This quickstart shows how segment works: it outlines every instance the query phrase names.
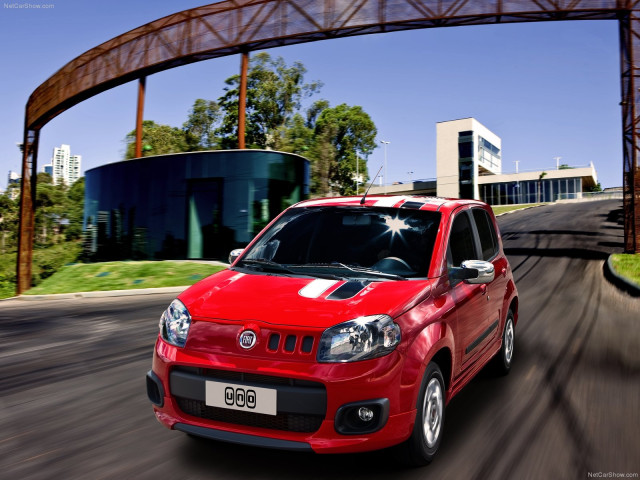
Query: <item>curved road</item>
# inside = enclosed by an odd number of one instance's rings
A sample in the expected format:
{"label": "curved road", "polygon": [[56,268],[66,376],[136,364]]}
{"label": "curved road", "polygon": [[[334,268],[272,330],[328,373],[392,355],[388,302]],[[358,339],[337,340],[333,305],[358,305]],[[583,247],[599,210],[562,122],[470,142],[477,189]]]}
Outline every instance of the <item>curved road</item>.
{"label": "curved road", "polygon": [[441,452],[430,466],[419,469],[401,469],[386,451],[355,455],[322,456],[256,449],[196,440],[168,430],[155,421],[145,390],[144,375],[149,368],[159,315],[173,298],[165,295],[27,302],[13,299],[0,304],[0,477],[16,479],[207,478],[225,479],[246,478],[298,479],[363,478],[397,479],[594,478],[612,473],[638,475],[640,470],[640,300],[620,292],[603,277],[603,263],[609,253],[622,251],[623,235],[621,201],[598,202],[544,206],[499,217],[505,247],[520,291],[521,303],[513,370],[509,376],[497,379],[484,372],[449,404]]}

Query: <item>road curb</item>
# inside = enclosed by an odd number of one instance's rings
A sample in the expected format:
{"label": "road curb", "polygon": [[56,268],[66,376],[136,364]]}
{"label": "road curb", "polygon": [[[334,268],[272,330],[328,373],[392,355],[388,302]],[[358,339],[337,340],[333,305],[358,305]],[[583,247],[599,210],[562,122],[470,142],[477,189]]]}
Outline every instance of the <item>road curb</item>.
{"label": "road curb", "polygon": [[612,262],[612,255],[609,255],[606,262],[604,262],[603,268],[605,277],[618,288],[628,293],[632,296],[636,297],[640,297],[640,286],[634,282],[624,277],[617,273],[613,267]]}
{"label": "road curb", "polygon": [[556,204],[554,203],[546,203],[548,204],[534,205],[530,206],[521,208],[498,214],[495,215],[495,217],[498,217],[511,214],[518,212],[519,212],[534,208],[538,208],[546,206],[551,206]]}
{"label": "road curb", "polygon": [[80,292],[57,294],[29,295],[21,295],[10,299],[25,301],[54,300],[64,300],[80,298],[102,298],[128,296],[162,294],[167,294],[172,293],[178,295],[190,286],[177,286],[175,287],[165,287],[142,289],[121,290]]}

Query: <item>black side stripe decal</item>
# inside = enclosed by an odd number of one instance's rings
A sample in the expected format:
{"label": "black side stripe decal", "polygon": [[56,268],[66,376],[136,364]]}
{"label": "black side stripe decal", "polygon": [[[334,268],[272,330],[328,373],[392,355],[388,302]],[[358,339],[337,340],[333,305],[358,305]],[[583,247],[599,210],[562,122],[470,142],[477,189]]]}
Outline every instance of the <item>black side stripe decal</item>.
{"label": "black side stripe decal", "polygon": [[465,349],[465,354],[469,354],[473,350],[488,336],[490,335],[492,331],[496,329],[500,321],[497,320],[488,328],[477,338]]}

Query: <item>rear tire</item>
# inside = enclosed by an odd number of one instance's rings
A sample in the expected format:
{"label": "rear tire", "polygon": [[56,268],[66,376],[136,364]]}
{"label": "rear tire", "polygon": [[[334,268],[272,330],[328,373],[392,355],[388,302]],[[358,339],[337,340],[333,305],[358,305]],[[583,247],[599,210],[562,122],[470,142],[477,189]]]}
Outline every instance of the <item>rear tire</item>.
{"label": "rear tire", "polygon": [[512,365],[515,341],[515,331],[514,316],[511,310],[509,310],[505,321],[505,325],[502,336],[502,345],[500,350],[493,360],[494,369],[498,375],[507,375],[510,371]]}
{"label": "rear tire", "polygon": [[399,459],[404,463],[411,466],[422,466],[431,462],[435,455],[441,442],[443,432],[445,413],[445,398],[446,392],[444,380],[439,366],[432,361],[427,367],[422,381],[417,403],[417,411],[413,431],[408,440],[398,446]]}

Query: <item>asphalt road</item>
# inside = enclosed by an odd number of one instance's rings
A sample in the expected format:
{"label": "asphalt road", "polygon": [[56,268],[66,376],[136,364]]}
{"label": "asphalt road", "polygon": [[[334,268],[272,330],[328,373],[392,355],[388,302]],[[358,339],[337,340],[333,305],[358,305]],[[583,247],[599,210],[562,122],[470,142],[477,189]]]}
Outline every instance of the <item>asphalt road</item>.
{"label": "asphalt road", "polygon": [[76,479],[190,478],[313,479],[337,478],[452,479],[588,479],[608,474],[640,474],[640,300],[620,292],[603,277],[603,263],[609,253],[622,251],[621,201],[544,206],[503,216],[498,220],[520,293],[520,321],[517,327],[514,364],[511,375],[498,379],[484,372],[448,405],[442,448],[432,465],[418,469],[400,468],[386,451],[354,455],[325,456],[256,449],[196,440],[168,429],[156,422],[146,396],[144,376],[149,368],[159,315],[173,298],[166,295],[26,302],[19,300],[0,301],[0,479]]}

